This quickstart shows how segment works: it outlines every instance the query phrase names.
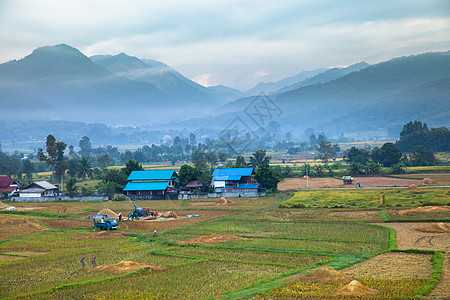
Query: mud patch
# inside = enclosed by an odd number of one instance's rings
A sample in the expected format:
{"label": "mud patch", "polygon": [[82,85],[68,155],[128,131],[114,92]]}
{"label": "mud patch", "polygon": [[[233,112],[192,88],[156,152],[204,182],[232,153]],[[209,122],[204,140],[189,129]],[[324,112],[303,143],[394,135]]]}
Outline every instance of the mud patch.
{"label": "mud patch", "polygon": [[64,219],[54,219],[42,220],[42,223],[52,228],[72,229],[73,228],[88,228],[93,227],[93,223],[91,220],[79,219],[72,219],[66,218]]}
{"label": "mud patch", "polygon": [[450,227],[444,223],[440,222],[441,223],[435,223],[417,228],[415,229],[418,231],[432,233],[450,233]]}
{"label": "mud patch", "polygon": [[227,235],[211,234],[213,235],[209,235],[203,236],[186,241],[182,241],[178,243],[182,245],[188,244],[193,245],[207,245],[212,244],[229,241],[236,240],[242,240],[246,238],[239,237],[232,235]]}
{"label": "mud patch", "polygon": [[21,235],[34,233],[36,232],[48,230],[48,229],[30,220],[26,219],[2,219],[0,222],[0,239],[3,239]]}
{"label": "mud patch", "polygon": [[398,213],[400,215],[404,215],[410,213],[421,212],[425,213],[442,212],[450,212],[450,206],[422,206],[424,207],[419,207],[411,209],[403,210],[399,210]]}
{"label": "mud patch", "polygon": [[132,261],[121,261],[121,262],[111,265],[102,265],[94,268],[92,271],[104,271],[116,274],[123,274],[131,272],[142,269],[149,269],[153,271],[161,271],[167,268],[168,267],[151,265],[136,262]]}

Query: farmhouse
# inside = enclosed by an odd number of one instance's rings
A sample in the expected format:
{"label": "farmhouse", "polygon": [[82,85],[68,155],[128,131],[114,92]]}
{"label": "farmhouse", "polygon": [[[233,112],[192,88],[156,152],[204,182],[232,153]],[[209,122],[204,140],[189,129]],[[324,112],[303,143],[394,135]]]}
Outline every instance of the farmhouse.
{"label": "farmhouse", "polygon": [[58,187],[46,181],[37,181],[27,186],[19,191],[19,196],[21,197],[25,197],[34,198],[48,196],[57,196],[59,192],[59,191]]}
{"label": "farmhouse", "polygon": [[123,190],[124,194],[134,199],[165,199],[170,197],[164,197],[167,195],[176,193],[175,185],[175,181],[178,175],[174,170],[150,170],[146,171],[133,171],[128,178],[128,182]]}
{"label": "farmhouse", "polygon": [[254,173],[254,168],[219,168],[214,170],[213,174],[212,183],[211,183],[216,193],[217,192],[253,192],[257,191],[259,187],[259,183],[251,183],[251,177]]}
{"label": "farmhouse", "polygon": [[12,194],[18,191],[22,186],[18,181],[12,178],[4,177],[0,177],[0,194],[1,194],[9,191],[11,195]]}

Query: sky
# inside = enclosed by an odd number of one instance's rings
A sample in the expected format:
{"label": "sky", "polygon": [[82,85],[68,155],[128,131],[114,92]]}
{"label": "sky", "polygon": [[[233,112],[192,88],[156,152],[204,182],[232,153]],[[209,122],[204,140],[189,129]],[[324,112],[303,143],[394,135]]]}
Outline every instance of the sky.
{"label": "sky", "polygon": [[434,51],[450,51],[450,0],[381,0],[349,1],[323,0],[305,1],[301,0],[257,1],[192,0],[188,1],[174,0],[157,1],[145,0],[0,0],[0,63],[22,58],[30,53],[36,48],[64,43],[76,48],[88,56],[100,54],[117,54],[123,52],[136,57],[156,60],[166,63],[187,77],[206,86],[221,84],[242,90],[248,90],[260,82],[276,81],[298,73],[323,67],[345,66],[364,61],[373,64],[396,57]]}

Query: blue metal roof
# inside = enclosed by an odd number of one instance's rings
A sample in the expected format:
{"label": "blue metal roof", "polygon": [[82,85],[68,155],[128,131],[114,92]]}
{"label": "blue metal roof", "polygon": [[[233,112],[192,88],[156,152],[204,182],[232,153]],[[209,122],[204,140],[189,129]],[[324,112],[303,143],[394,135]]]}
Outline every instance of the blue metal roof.
{"label": "blue metal roof", "polygon": [[128,182],[126,186],[123,190],[124,191],[146,191],[165,190],[169,184],[169,180],[164,182]]}
{"label": "blue metal roof", "polygon": [[259,187],[259,183],[251,183],[247,184],[239,184],[237,187],[237,188],[242,189],[257,189]]}
{"label": "blue metal roof", "polygon": [[148,170],[144,171],[132,171],[128,178],[128,181],[139,180],[169,180],[175,178],[176,178],[176,174],[174,170]]}
{"label": "blue metal roof", "polygon": [[233,180],[238,181],[240,180],[242,176],[240,175],[223,175],[219,176],[215,176],[211,179],[214,181],[220,181]]}
{"label": "blue metal roof", "polygon": [[253,168],[216,168],[213,173],[213,177],[218,176],[251,176],[253,172]]}

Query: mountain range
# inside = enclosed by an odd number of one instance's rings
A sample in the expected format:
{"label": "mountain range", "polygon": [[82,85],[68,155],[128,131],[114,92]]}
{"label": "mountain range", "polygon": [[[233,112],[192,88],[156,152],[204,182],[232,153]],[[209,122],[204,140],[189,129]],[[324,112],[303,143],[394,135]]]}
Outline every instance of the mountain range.
{"label": "mountain range", "polygon": [[432,126],[449,126],[450,114],[449,82],[450,74],[450,52],[437,52],[396,58],[373,65],[362,62],[343,68],[322,68],[305,72],[274,82],[260,83],[253,88],[244,92],[224,86],[204,87],[190,80],[166,64],[150,59],[142,59],[125,54],[86,56],[78,50],[65,44],[38,48],[22,59],[0,64],[0,99],[2,106],[2,120],[63,120],[114,125],[123,124],[136,125],[153,123],[155,128],[224,128],[238,116],[248,124],[252,121],[245,112],[262,90],[279,111],[271,120],[279,122],[283,130],[303,132],[307,128],[313,128],[330,133],[368,131],[398,126],[412,120],[422,120]]}

